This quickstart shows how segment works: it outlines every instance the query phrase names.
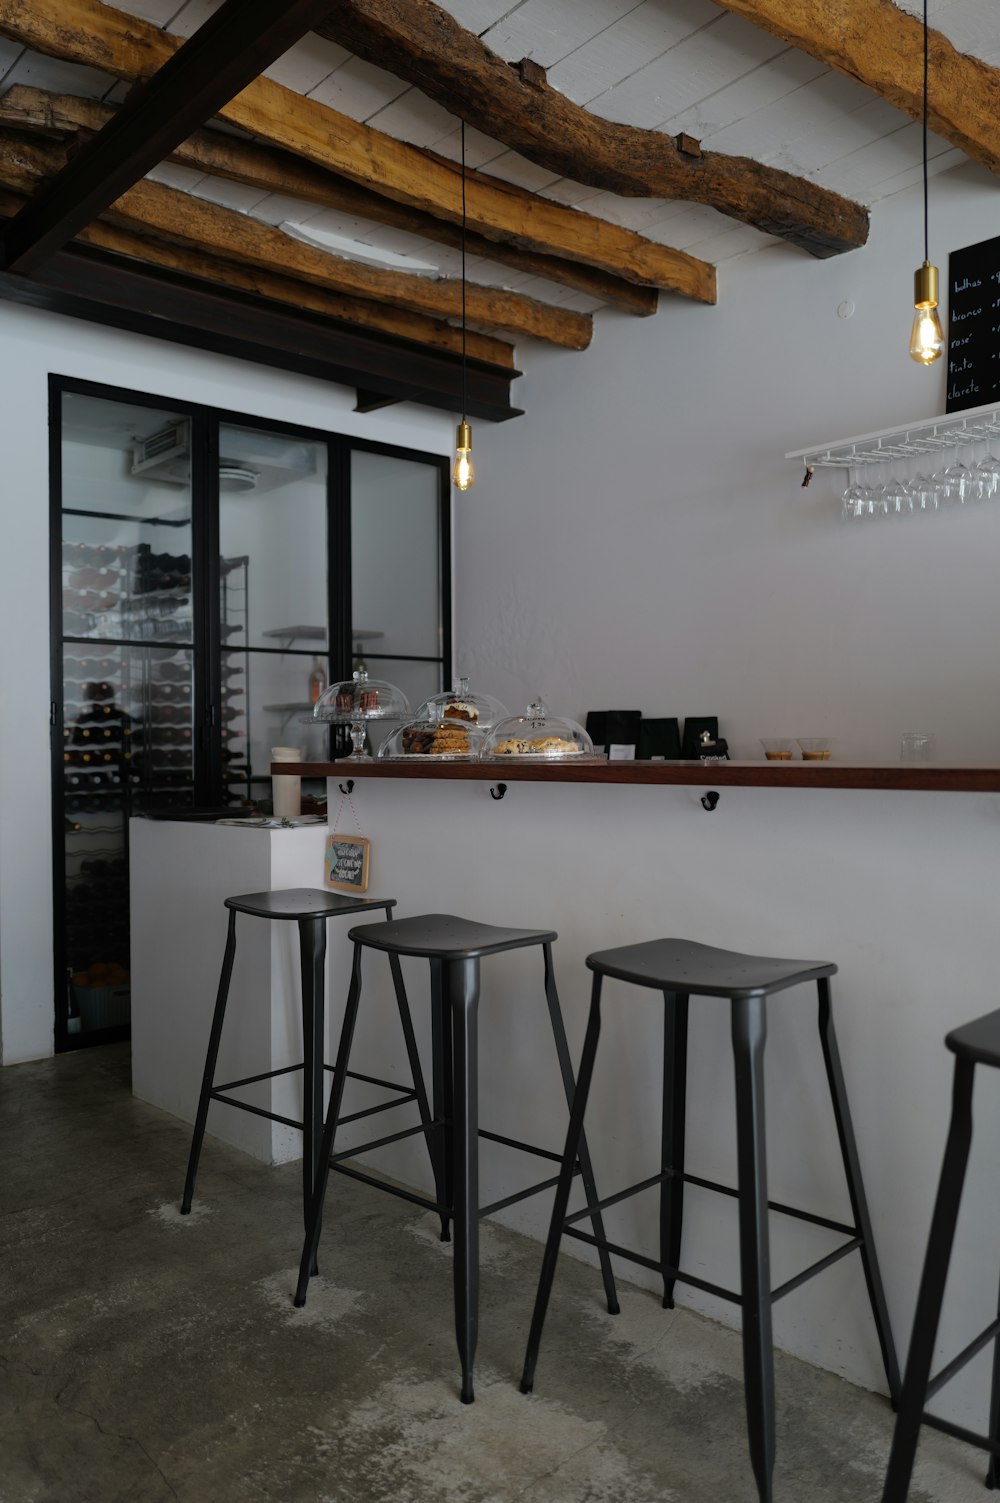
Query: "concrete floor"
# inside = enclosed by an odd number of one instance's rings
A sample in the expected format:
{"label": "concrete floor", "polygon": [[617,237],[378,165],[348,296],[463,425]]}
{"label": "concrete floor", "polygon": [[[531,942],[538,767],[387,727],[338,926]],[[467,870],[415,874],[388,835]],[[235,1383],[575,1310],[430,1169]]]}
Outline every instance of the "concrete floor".
{"label": "concrete floor", "polygon": [[[663,1312],[653,1294],[622,1284],[622,1315],[608,1318],[595,1271],[562,1259],[533,1396],[523,1397],[517,1386],[540,1257],[538,1245],[491,1223],[483,1226],[483,1297],[475,1405],[459,1405],[450,1290],[450,1252],[437,1241],[433,1220],[394,1198],[339,1177],[334,1182],[339,1209],[326,1219],[319,1277],[302,1312],[291,1306],[300,1242],[299,1167],[269,1168],[208,1138],[192,1216],[177,1214],[189,1140],[188,1126],[131,1099],[127,1049],[114,1046],[0,1071],[0,1239],[3,1249],[0,1415],[0,1503],[548,1503],[756,1503],[744,1438],[739,1335],[686,1311]],[[888,1403],[804,1363],[779,1355],[776,1499],[783,1503],[877,1503],[891,1436]],[[983,1497],[981,1455],[926,1431],[911,1503],[962,1503]]]}

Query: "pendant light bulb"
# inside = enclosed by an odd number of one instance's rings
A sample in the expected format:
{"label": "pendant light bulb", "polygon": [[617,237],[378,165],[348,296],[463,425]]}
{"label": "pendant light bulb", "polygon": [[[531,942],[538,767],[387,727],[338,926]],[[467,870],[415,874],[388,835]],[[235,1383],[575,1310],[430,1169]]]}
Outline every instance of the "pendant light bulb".
{"label": "pendant light bulb", "polygon": [[456,438],[456,454],[452,477],[453,483],[458,490],[466,492],[475,482],[475,471],[471,456],[472,442],[472,433],[470,424],[463,418],[457,427]]}
{"label": "pendant light bulb", "polygon": [[938,312],[938,269],[926,260],[916,272],[914,280],[914,314],[909,351],[910,357],[915,361],[926,366],[931,364],[941,357],[944,347],[944,336]]}
{"label": "pendant light bulb", "polygon": [[927,134],[929,59],[928,0],[923,0],[922,165],[923,198],[924,260],[914,277],[914,314],[909,349],[910,358],[926,367],[941,357],[944,347],[944,336],[938,313],[939,295],[939,269],[929,261],[928,166]]}

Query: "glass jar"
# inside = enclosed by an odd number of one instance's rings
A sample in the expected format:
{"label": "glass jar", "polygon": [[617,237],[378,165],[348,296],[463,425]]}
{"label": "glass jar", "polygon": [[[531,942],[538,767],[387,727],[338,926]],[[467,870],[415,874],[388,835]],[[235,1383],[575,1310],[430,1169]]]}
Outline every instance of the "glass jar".
{"label": "glass jar", "polygon": [[470,761],[479,756],[487,732],[472,723],[445,715],[443,705],[435,704],[430,714],[423,714],[394,732],[383,742],[378,752],[378,760],[410,760],[416,758],[439,761]]}
{"label": "glass jar", "polygon": [[355,670],[351,680],[334,683],[321,695],[313,710],[313,719],[335,724],[350,724],[353,750],[347,760],[373,760],[364,748],[366,723],[373,720],[406,720],[410,714],[409,703],[401,690],[386,681],[370,678],[365,669]]}
{"label": "glass jar", "polygon": [[484,760],[500,760],[514,756],[521,760],[547,762],[584,756],[594,757],[593,743],[584,728],[574,721],[551,714],[541,700],[530,703],[524,716],[511,717],[498,723],[486,736],[480,756]]}

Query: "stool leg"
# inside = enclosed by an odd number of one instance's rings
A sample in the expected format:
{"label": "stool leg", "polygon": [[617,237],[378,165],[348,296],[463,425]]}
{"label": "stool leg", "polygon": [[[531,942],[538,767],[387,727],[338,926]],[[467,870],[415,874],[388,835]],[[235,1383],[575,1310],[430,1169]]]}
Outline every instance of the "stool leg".
{"label": "stool leg", "polygon": [[472,1375],[478,1332],[479,1266],[477,1017],[479,996],[479,957],[445,962],[442,975],[444,1002],[452,1026],[454,1111],[453,1126],[455,1194],[454,1297],[457,1341],[462,1368],[461,1402],[469,1404],[475,1400]]}
{"label": "stool leg", "polygon": [[775,1450],[775,1419],[768,1224],[763,1060],[766,1031],[765,997],[759,995],[732,999],[732,1029],[735,1069],[744,1377],[750,1456],[761,1503],[773,1503],[772,1480]]}
{"label": "stool leg", "polygon": [[[995,1443],[1000,1443],[1000,1335],[994,1340],[994,1348],[989,1417],[988,1438]],[[984,1485],[991,1490],[995,1489],[1000,1479],[1000,1461],[995,1454],[991,1454]],[[1000,1317],[1000,1301],[998,1301],[998,1317]]]}
{"label": "stool leg", "polygon": [[[686,1108],[686,1081],[688,1014],[688,995],[665,992],[661,1171],[670,1174],[660,1186],[660,1259],[665,1268],[678,1269],[680,1261],[683,1210]],[[664,1273],[663,1308],[673,1308],[675,1279]]]}
{"label": "stool leg", "polygon": [[305,1304],[309,1279],[315,1267],[321,1227],[323,1207],[350,1056],[350,1051],[357,1019],[361,987],[361,945],[355,941],[350,989],[348,994],[325,1123],[319,1154],[318,1165],[310,1206],[305,1238],[301,1256],[298,1282],[294,1302],[298,1308]]}
{"label": "stool leg", "polygon": [[[575,1084],[570,1054],[555,981],[551,945],[544,944],[545,992],[568,1109],[572,1111]],[[588,1206],[599,1202],[585,1131],[581,1130],[579,1149],[580,1171]],[[601,1247],[598,1252],[609,1314],[619,1314],[620,1310],[610,1256],[605,1247]],[[596,1211],[590,1219],[595,1236],[603,1243],[606,1239],[602,1214]]]}
{"label": "stool leg", "polygon": [[565,1147],[542,1264],[520,1386],[522,1394],[531,1392],[543,1328],[555,1272],[564,1223],[567,1212],[601,1027],[600,1004],[602,977],[596,971],[593,978],[590,1014],[571,1109]]}
{"label": "stool leg", "polygon": [[440,1214],[441,1241],[450,1242],[450,1213],[454,1206],[453,1087],[452,1046],[451,1033],[443,1002],[442,964],[441,960],[431,960],[432,1083],[434,1119],[445,1124],[433,1133],[434,1153],[437,1157],[438,1169],[435,1178],[438,1202],[447,1209]]}
{"label": "stool leg", "polygon": [[833,1021],[828,977],[818,980],[819,1006],[819,1028],[830,1092],[855,1225],[862,1239],[859,1249],[891,1399],[894,1407],[900,1397],[900,1375],[879,1267],[836,1036]]}
{"label": "stool leg", "polygon": [[432,1119],[418,1050],[399,959],[395,953],[389,952],[389,959],[400,1019],[420,1120],[427,1131],[425,1136],[435,1184],[435,1192],[438,1203],[443,1204],[443,1171],[439,1130],[430,1128]]}
{"label": "stool leg", "polygon": [[[310,1211],[319,1158],[319,1146],[323,1130],[323,1084],[325,1041],[325,994],[326,920],[322,918],[300,918],[298,922],[300,954],[303,1043],[303,1216],[305,1229],[309,1228]],[[319,1270],[314,1260],[310,1273],[314,1276]]]}
{"label": "stool leg", "polygon": [[209,1039],[181,1207],[181,1215],[190,1213],[196,1177],[206,1125],[227,1003],[236,947],[236,910],[230,908],[225,952]]}
{"label": "stool leg", "polygon": [[890,1456],[882,1503],[905,1503],[917,1447],[946,1280],[972,1136],[972,1094],[974,1070],[973,1062],[957,1057],[953,1085],[951,1121],[932,1220]]}

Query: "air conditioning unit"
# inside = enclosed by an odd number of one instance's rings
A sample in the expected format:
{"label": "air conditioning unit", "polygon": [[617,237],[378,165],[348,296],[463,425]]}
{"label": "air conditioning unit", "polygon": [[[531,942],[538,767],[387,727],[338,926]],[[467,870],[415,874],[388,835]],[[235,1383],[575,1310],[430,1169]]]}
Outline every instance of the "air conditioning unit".
{"label": "air conditioning unit", "polygon": [[148,479],[189,486],[191,478],[190,453],[190,419],[180,419],[147,436],[134,435],[132,450],[131,473]]}

